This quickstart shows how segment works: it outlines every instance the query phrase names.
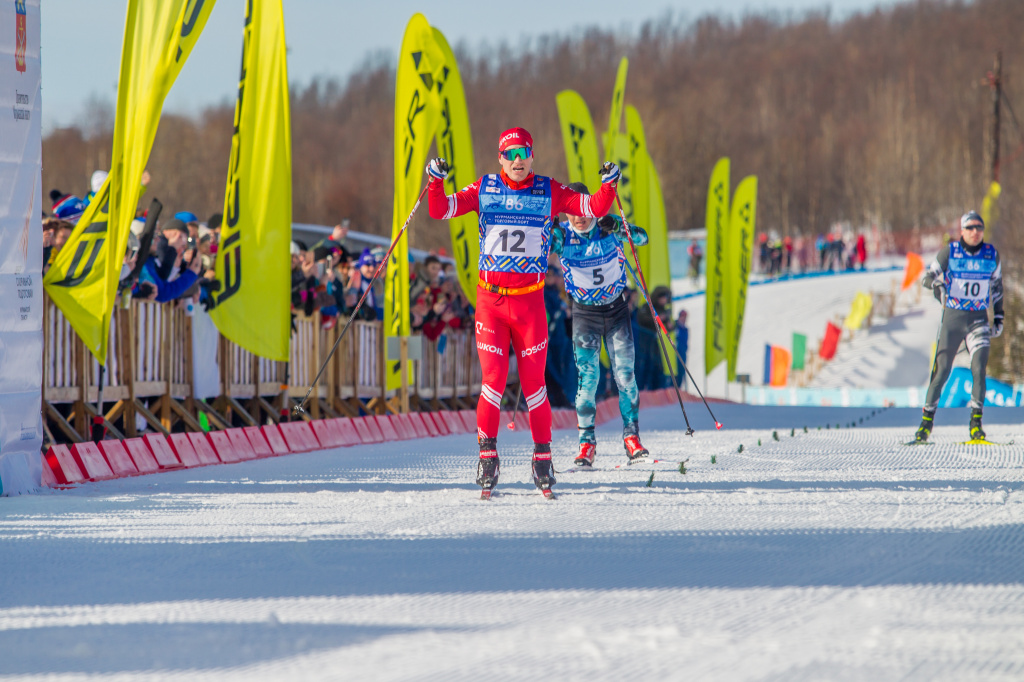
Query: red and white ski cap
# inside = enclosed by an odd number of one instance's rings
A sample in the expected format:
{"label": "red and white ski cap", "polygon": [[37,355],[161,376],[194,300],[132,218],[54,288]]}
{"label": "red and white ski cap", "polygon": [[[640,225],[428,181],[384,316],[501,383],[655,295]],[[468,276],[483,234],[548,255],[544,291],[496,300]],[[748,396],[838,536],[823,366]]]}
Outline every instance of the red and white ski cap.
{"label": "red and white ski cap", "polygon": [[520,127],[515,127],[503,132],[499,139],[499,153],[510,147],[524,146],[529,147],[533,147],[533,139],[529,132]]}

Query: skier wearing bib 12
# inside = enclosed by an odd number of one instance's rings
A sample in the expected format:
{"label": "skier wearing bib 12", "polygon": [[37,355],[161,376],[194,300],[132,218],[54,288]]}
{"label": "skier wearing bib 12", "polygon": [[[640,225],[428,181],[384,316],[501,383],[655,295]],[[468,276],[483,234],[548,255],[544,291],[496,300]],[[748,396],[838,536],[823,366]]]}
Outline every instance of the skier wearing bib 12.
{"label": "skier wearing bib 12", "polygon": [[550,455],[551,413],[544,381],[547,347],[547,325],[543,289],[554,219],[561,212],[592,217],[604,215],[612,205],[620,172],[616,164],[606,163],[602,170],[602,189],[591,197],[573,191],[556,181],[533,173],[532,136],[523,128],[512,128],[499,136],[500,173],[486,175],[456,194],[446,196],[442,182],[447,174],[447,162],[439,158],[431,160],[426,169],[431,178],[428,190],[429,212],[433,219],[449,219],[475,210],[479,215],[480,250],[476,316],[476,339],[483,377],[477,417],[480,452],[477,481],[487,496],[498,480],[499,466],[496,444],[500,418],[500,403],[506,384],[510,340],[517,357],[519,377],[529,411],[529,418],[535,449],[532,465],[534,482],[547,496],[555,481]]}
{"label": "skier wearing bib 12", "polygon": [[[639,393],[634,373],[635,351],[626,288],[625,254],[622,246],[626,236],[621,220],[611,214],[598,219],[569,215],[551,249],[560,256],[566,290],[573,299],[572,321],[574,354],[579,374],[576,408],[580,442],[580,449],[574,465],[586,467],[592,466],[596,453],[595,421],[601,345],[603,340],[608,353],[614,378],[619,391],[619,403],[623,424],[624,445],[630,464],[645,459],[649,452],[640,444],[638,423]],[[632,239],[637,246],[645,245],[649,239],[642,228],[630,225]],[[585,194],[588,188],[582,183],[572,183],[569,188]]]}
{"label": "skier wearing bib 12", "polygon": [[[973,380],[971,406],[970,439],[984,440],[985,436],[981,422],[986,390],[986,372],[991,336],[999,337],[1003,330],[1004,320],[1002,274],[999,254],[994,246],[983,241],[984,222],[978,213],[971,211],[961,217],[961,238],[940,251],[922,278],[922,286],[933,289],[935,296],[944,306],[930,382],[927,390],[921,425],[915,435],[916,442],[928,441],[941,391],[950,374],[955,356],[961,344],[965,342],[971,361]],[[993,325],[989,326],[987,310],[991,307],[994,314]]]}

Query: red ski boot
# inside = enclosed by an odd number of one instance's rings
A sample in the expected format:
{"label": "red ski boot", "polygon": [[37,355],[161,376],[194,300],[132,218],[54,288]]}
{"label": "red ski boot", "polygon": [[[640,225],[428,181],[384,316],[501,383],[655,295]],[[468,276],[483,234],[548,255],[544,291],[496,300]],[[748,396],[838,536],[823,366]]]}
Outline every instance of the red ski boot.
{"label": "red ski boot", "polygon": [[584,442],[580,444],[580,451],[578,456],[574,461],[575,466],[588,468],[591,467],[596,456],[596,446],[594,443]]}
{"label": "red ski boot", "polygon": [[638,435],[631,435],[624,438],[624,444],[627,454],[629,466],[639,462],[646,462],[649,458],[649,451],[642,446]]}

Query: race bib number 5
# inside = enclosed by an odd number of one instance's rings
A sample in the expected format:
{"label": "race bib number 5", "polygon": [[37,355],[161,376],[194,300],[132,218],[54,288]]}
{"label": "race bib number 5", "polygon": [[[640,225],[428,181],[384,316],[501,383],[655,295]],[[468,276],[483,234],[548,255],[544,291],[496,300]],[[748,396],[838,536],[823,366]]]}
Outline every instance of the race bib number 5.
{"label": "race bib number 5", "polygon": [[618,281],[621,275],[621,267],[617,258],[609,262],[592,267],[579,268],[574,266],[570,268],[573,284],[577,287],[583,289],[595,289],[608,286]]}

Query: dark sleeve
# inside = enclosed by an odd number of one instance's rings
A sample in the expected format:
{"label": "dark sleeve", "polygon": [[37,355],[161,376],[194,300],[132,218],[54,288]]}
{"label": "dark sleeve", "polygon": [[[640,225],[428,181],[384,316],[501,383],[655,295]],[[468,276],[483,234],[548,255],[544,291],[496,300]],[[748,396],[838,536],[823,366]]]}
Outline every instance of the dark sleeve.
{"label": "dark sleeve", "polygon": [[1001,258],[998,252],[996,254],[996,268],[991,277],[990,282],[990,294],[994,315],[1004,316],[1003,301],[1003,287],[1001,265]]}
{"label": "dark sleeve", "polygon": [[948,245],[940,250],[933,261],[927,267],[924,275],[922,278],[922,287],[931,289],[936,281],[941,282],[943,281],[945,273],[948,268],[949,256],[949,249]]}
{"label": "dark sleeve", "polygon": [[157,258],[160,265],[154,269],[157,278],[161,280],[167,280],[170,276],[177,258],[177,251],[169,245],[165,245],[158,252]]}

